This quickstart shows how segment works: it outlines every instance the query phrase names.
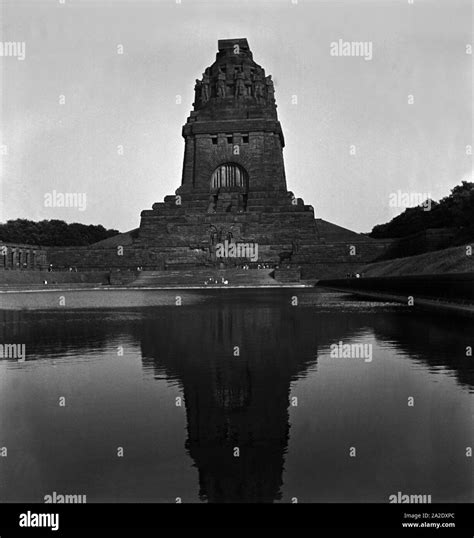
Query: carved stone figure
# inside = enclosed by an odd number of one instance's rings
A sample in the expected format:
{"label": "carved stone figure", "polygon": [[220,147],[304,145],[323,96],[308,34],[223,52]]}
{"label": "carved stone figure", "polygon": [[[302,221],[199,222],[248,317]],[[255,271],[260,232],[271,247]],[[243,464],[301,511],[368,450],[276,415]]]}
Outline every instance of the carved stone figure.
{"label": "carved stone figure", "polygon": [[241,72],[237,72],[235,78],[236,78],[235,87],[235,96],[237,97],[241,97],[245,96],[247,92],[246,87],[244,80],[244,74]]}
{"label": "carved stone figure", "polygon": [[207,208],[207,213],[215,213],[216,211],[217,199],[217,195],[210,195],[209,199],[208,210]]}
{"label": "carved stone figure", "polygon": [[195,88],[194,86],[195,94],[195,105],[198,105],[201,99],[202,87],[201,81],[197,79],[196,78]]}
{"label": "carved stone figure", "polygon": [[225,81],[226,77],[224,73],[220,72],[218,75],[218,79],[216,84],[217,96],[218,97],[222,98],[226,97],[226,86]]}
{"label": "carved stone figure", "polygon": [[266,78],[267,96],[267,100],[271,102],[275,101],[274,100],[274,85],[270,74]]}
{"label": "carved stone figure", "polygon": [[209,76],[205,73],[204,72],[201,87],[202,85],[201,97],[201,101],[205,104],[208,100],[209,102],[210,94],[210,80]]}
{"label": "carved stone figure", "polygon": [[254,81],[253,92],[254,96],[258,101],[263,99],[264,97],[264,90],[265,86],[263,82],[262,78],[260,74],[256,74],[255,77]]}

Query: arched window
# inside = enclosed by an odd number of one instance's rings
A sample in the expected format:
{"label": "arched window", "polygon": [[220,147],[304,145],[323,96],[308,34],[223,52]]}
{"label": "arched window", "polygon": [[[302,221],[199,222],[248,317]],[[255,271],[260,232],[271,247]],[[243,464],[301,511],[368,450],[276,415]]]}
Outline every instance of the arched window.
{"label": "arched window", "polygon": [[246,171],[240,166],[234,163],[226,163],[217,167],[213,173],[211,179],[211,190],[217,190],[223,188],[235,188],[241,190],[247,191],[248,179]]}

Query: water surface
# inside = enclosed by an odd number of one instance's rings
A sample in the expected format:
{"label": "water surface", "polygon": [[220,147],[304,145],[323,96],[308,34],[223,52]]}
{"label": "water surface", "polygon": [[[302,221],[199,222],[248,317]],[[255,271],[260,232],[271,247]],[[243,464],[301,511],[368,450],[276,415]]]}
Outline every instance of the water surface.
{"label": "water surface", "polygon": [[[443,314],[427,314],[389,303],[356,301],[348,295],[302,290],[231,290],[185,294],[182,306],[165,305],[145,308],[44,311],[1,311],[0,318],[1,342],[25,344],[26,360],[0,359],[0,446],[8,449],[7,457],[0,457],[0,502],[41,502],[50,493],[86,495],[88,502],[174,502],[178,496],[185,502],[292,502],[385,502],[396,492],[431,495],[433,502],[473,502],[472,458],[466,457],[466,447],[473,446],[474,359],[466,356],[466,346],[472,346],[472,321]],[[370,343],[372,359],[331,356],[331,344]]]}

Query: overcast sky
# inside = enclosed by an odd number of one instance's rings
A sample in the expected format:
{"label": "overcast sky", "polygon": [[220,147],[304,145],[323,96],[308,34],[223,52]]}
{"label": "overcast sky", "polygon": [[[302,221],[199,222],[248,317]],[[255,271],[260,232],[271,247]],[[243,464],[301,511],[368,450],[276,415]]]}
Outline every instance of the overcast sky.
{"label": "overcast sky", "polygon": [[[404,210],[390,206],[390,195],[396,191],[426,193],[438,200],[464,179],[472,180],[472,157],[466,154],[466,146],[472,143],[472,55],[466,54],[466,45],[472,42],[471,0],[405,0],[337,1],[297,0],[266,1],[199,0],[113,1],[83,0],[0,0],[1,42],[25,42],[26,59],[0,55],[0,143],[2,163],[0,221],[17,218],[52,219],[98,224],[125,231],[139,226],[140,213],[180,186],[184,144],[180,133],[193,104],[194,82],[215,59],[218,39],[247,37],[256,62],[273,76],[279,116],[286,141],[284,152],[288,188],[315,208],[316,216],[357,231],[367,231]],[[45,207],[45,194],[55,191],[87,194],[87,209]],[[373,58],[331,56],[331,43],[339,40],[371,42]]]}

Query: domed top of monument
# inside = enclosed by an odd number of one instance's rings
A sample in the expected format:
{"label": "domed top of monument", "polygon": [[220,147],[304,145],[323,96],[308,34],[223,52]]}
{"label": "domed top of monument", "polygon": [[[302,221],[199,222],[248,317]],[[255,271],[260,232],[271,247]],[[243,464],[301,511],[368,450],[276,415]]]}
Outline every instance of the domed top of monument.
{"label": "domed top of monument", "polygon": [[277,119],[273,82],[271,76],[265,74],[265,70],[253,60],[253,56],[246,38],[237,38],[219,40],[216,61],[209,67],[205,69],[201,79],[196,80],[195,89],[194,110],[187,122],[199,121],[260,118]]}

